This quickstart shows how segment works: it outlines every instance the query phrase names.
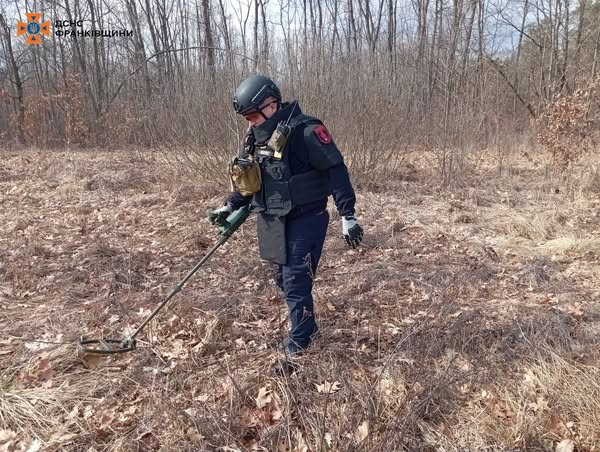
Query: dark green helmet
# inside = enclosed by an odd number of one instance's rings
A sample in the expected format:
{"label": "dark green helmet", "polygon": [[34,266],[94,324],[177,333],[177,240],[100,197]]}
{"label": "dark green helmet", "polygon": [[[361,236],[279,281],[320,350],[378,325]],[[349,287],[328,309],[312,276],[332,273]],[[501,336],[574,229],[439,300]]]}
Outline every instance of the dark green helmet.
{"label": "dark green helmet", "polygon": [[281,102],[281,94],[279,89],[275,83],[270,79],[261,75],[252,75],[240,83],[233,97],[233,106],[236,113],[243,115],[247,114],[253,111],[257,111],[262,102],[270,96],[272,96],[279,102]]}

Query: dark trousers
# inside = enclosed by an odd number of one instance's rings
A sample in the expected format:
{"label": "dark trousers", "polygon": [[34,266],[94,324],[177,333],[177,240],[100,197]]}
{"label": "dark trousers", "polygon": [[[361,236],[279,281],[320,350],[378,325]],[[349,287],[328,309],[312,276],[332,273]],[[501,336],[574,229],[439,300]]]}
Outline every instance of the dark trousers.
{"label": "dark trousers", "polygon": [[290,338],[290,352],[305,348],[309,345],[312,336],[317,330],[315,319],[312,292],[313,282],[321,255],[329,221],[329,212],[325,210],[315,214],[303,215],[286,221],[286,242],[287,260],[286,265],[280,266],[282,288],[285,294],[288,306],[291,325]]}

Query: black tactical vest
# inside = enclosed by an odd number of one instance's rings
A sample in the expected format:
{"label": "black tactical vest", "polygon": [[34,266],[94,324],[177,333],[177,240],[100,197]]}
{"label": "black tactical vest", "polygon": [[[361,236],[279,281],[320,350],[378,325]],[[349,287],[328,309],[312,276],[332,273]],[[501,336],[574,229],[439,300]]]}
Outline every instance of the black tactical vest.
{"label": "black tactical vest", "polygon": [[295,132],[303,132],[305,126],[312,124],[323,124],[319,119],[302,114],[291,119],[290,123],[291,131],[287,142],[282,151],[282,158],[280,159],[270,156],[260,156],[269,152],[257,145],[255,155],[261,168],[262,180],[262,189],[254,195],[252,201],[252,211],[280,217],[287,215],[294,207],[308,204],[328,198],[330,191],[327,173],[316,170],[308,171],[300,174],[292,175],[289,162],[290,148]]}

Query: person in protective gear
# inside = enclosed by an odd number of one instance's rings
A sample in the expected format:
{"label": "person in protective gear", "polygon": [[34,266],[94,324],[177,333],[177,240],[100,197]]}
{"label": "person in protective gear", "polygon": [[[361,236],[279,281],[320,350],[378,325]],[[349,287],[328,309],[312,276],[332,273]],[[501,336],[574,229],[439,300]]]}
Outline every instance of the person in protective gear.
{"label": "person in protective gear", "polygon": [[[312,293],[313,282],[321,255],[329,221],[327,207],[328,197],[332,195],[342,220],[342,236],[350,247],[355,248],[362,242],[363,230],[355,218],[355,195],[343,157],[324,124],[318,119],[304,114],[297,101],[283,103],[279,87],[270,79],[261,75],[252,75],[240,84],[233,97],[233,109],[248,121],[249,128],[236,162],[245,162],[243,166],[231,166],[232,190],[223,207],[210,212],[209,221],[217,223],[242,206],[250,204],[252,211],[258,214],[257,223],[260,258],[279,265],[281,285],[288,305],[291,325],[289,336],[282,342],[287,353],[294,354],[305,351],[317,330]],[[238,188],[244,182],[245,173],[251,167],[261,175],[252,174],[255,189],[245,189],[242,194]]]}

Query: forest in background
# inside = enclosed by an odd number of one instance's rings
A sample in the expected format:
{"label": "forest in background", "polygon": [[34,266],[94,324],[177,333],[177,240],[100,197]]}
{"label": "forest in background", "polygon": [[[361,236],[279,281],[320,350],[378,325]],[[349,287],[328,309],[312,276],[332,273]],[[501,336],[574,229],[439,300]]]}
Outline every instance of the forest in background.
{"label": "forest in background", "polygon": [[[239,82],[251,72],[267,73],[279,83],[286,98],[298,98],[305,112],[321,117],[331,129],[337,142],[349,155],[356,172],[372,170],[382,161],[393,162],[407,150],[428,150],[436,153],[441,173],[447,180],[463,161],[460,157],[476,148],[503,152],[538,141],[555,153],[558,141],[563,154],[572,152],[573,140],[587,139],[597,127],[595,115],[598,102],[595,90],[600,46],[600,2],[591,0],[249,0],[242,2],[223,0],[68,0],[5,2],[0,5],[0,134],[3,144],[23,144],[40,148],[85,147],[121,148],[132,146],[181,150],[184,156],[200,155],[209,166],[236,147],[244,125],[232,112],[230,96]],[[53,28],[41,45],[26,45],[24,37],[16,37],[16,23],[30,11],[40,12]],[[78,30],[129,30],[130,36],[95,38],[75,35]],[[83,27],[56,28],[56,20],[83,23]],[[58,36],[57,31],[71,30],[75,36]]]}

